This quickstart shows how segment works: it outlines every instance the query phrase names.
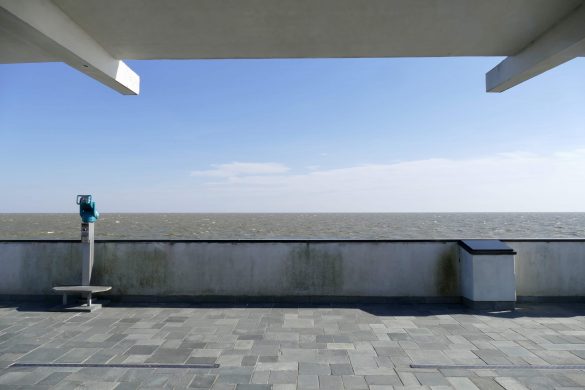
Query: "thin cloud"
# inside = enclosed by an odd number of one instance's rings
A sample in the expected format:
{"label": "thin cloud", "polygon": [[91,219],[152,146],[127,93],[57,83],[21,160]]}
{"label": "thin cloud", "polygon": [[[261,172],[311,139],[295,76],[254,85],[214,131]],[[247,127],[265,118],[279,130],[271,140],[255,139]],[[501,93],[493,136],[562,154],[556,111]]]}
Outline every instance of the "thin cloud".
{"label": "thin cloud", "polygon": [[227,178],[251,175],[261,175],[280,174],[288,172],[289,168],[283,164],[275,163],[255,163],[234,162],[226,164],[213,165],[213,168],[208,170],[196,170],[191,172],[191,176],[208,177],[222,177]]}
{"label": "thin cloud", "polygon": [[333,169],[319,169],[300,174],[291,174],[285,165],[273,163],[267,164],[252,164],[245,169],[231,164],[219,165],[210,171],[199,171],[199,176],[215,177],[198,185],[201,201],[208,205],[209,209],[231,211],[326,211],[332,212],[351,211],[373,212],[430,211],[585,211],[585,149],[571,151],[547,155],[541,155],[521,152],[495,155],[488,157],[457,160],[448,158],[418,160],[389,164],[370,164]]}

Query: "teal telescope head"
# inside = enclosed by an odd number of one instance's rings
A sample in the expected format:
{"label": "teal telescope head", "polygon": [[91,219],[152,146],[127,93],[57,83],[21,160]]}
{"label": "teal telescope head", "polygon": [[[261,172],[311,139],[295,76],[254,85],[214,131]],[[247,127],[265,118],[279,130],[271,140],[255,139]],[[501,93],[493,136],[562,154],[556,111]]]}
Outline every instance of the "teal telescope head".
{"label": "teal telescope head", "polygon": [[80,215],[83,223],[92,223],[96,222],[99,217],[99,213],[97,212],[95,203],[92,199],[92,195],[77,195],[76,203],[80,206]]}

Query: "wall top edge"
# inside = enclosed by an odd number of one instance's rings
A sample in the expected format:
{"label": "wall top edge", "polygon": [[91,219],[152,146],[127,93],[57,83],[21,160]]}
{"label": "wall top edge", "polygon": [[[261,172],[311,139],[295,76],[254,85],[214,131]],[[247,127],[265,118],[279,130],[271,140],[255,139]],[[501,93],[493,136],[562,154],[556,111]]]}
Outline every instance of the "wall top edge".
{"label": "wall top edge", "polygon": [[[426,243],[457,243],[459,239],[215,239],[183,240],[179,239],[175,240],[167,239],[129,239],[111,240],[97,239],[95,243],[235,243],[332,243]],[[500,240],[504,242],[585,242],[585,238],[508,238]],[[79,243],[81,240],[51,239],[33,239],[11,240],[4,240],[0,239],[0,244],[5,243]]]}

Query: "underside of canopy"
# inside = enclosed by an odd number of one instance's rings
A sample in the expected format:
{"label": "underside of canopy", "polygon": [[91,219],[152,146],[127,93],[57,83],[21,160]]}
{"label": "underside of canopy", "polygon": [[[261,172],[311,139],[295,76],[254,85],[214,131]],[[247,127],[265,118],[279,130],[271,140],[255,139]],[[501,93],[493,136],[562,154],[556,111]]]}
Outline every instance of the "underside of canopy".
{"label": "underside of canopy", "polygon": [[139,77],[122,60],[175,59],[273,58],[363,58],[396,57],[496,56],[507,56],[505,60],[486,75],[487,91],[501,92],[564,62],[585,54],[585,4],[580,0],[265,0],[0,0],[0,63],[51,62],[64,62],[124,94],[139,94]]}

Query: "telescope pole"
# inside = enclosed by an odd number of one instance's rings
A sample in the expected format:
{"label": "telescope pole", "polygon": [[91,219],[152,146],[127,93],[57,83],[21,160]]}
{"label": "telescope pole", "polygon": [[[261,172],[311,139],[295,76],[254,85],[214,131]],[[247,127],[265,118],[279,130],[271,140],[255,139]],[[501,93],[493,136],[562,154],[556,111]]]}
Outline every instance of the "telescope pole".
{"label": "telescope pole", "polygon": [[91,277],[93,265],[94,255],[94,223],[81,222],[81,236],[82,258],[82,285],[87,286],[91,285]]}

